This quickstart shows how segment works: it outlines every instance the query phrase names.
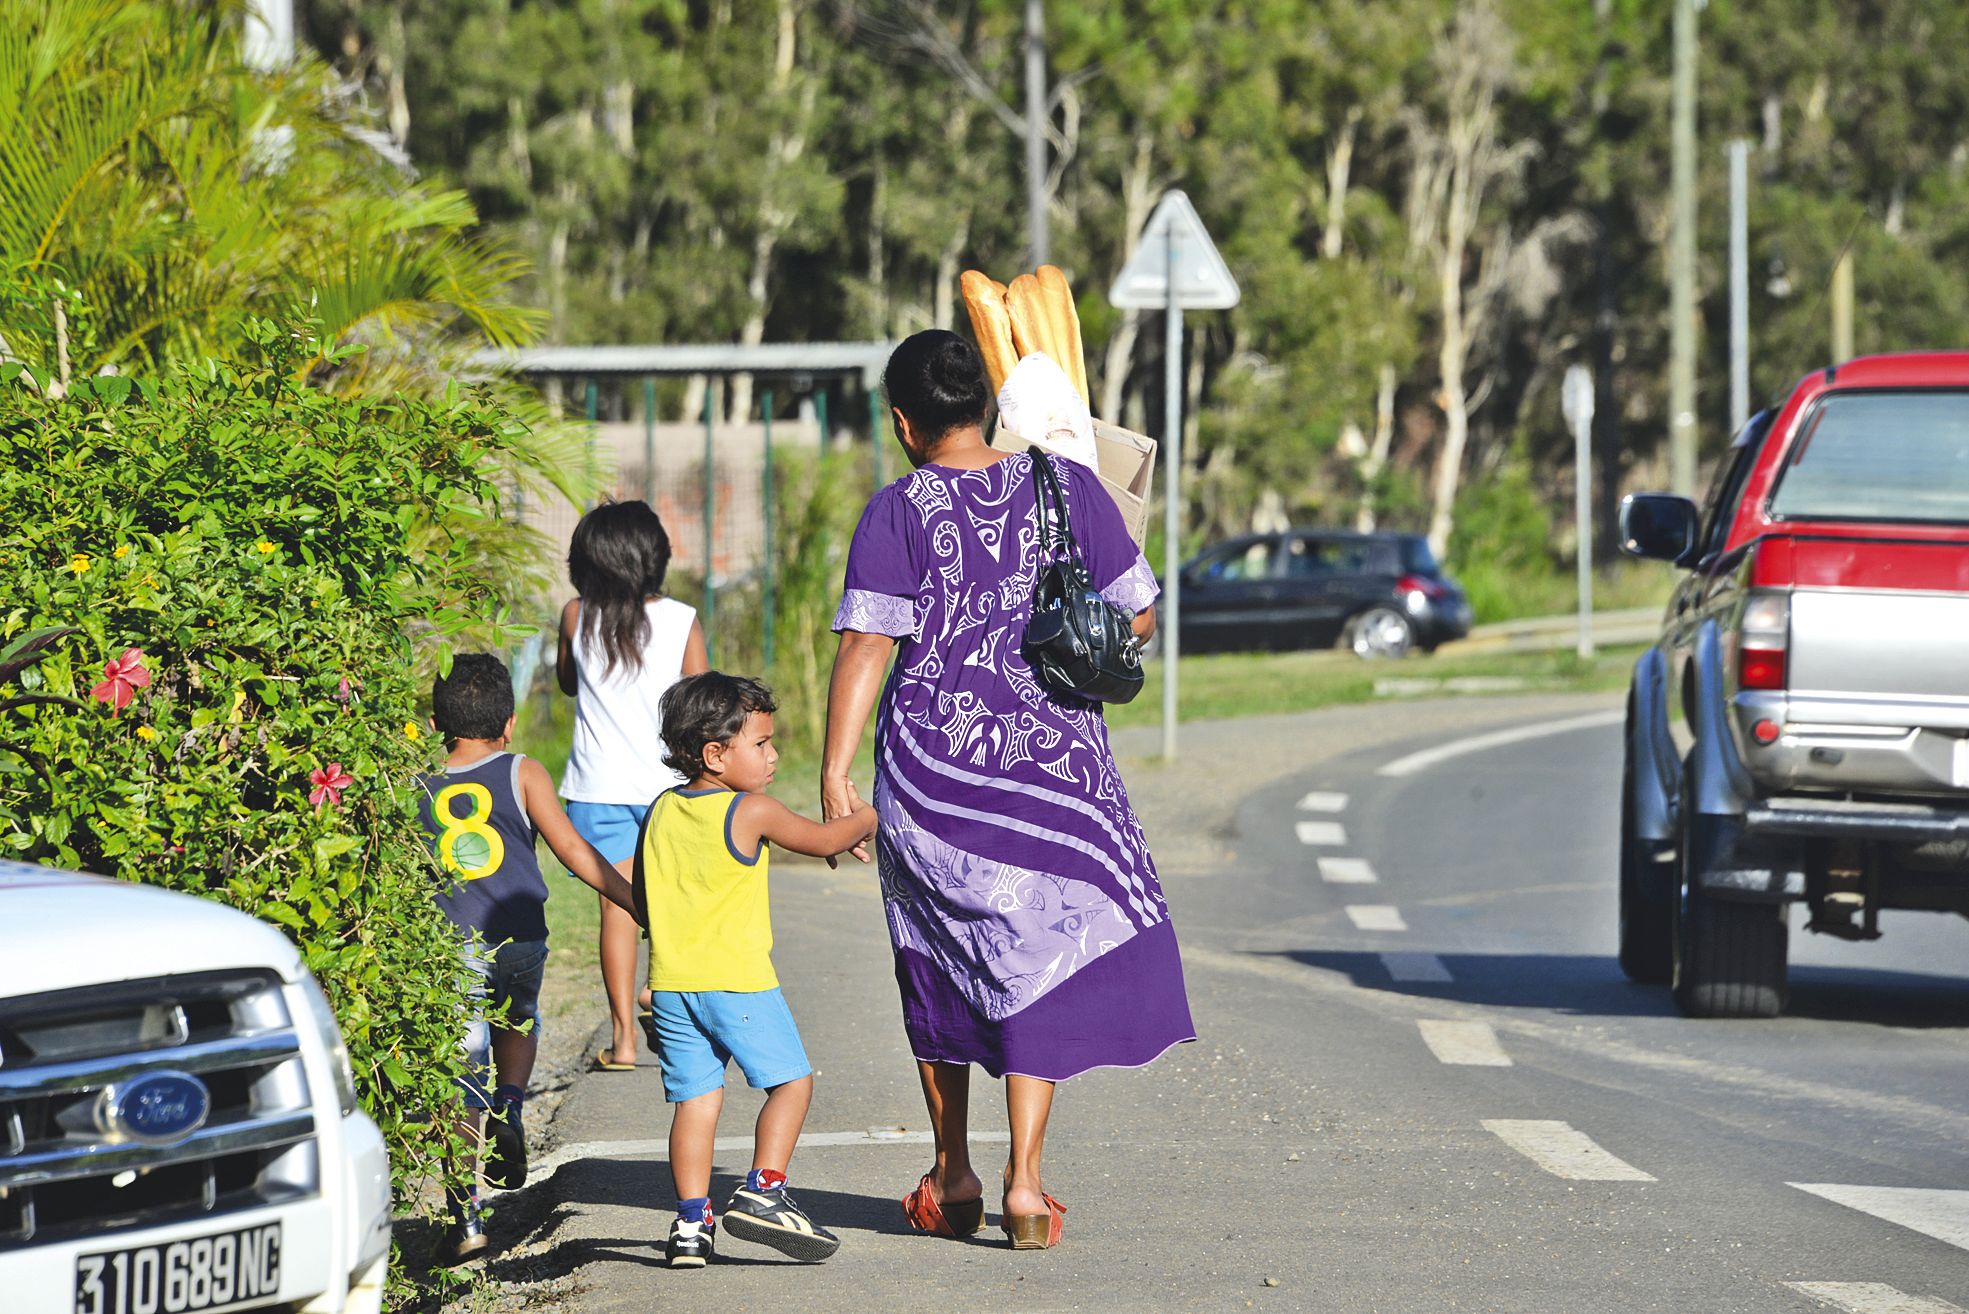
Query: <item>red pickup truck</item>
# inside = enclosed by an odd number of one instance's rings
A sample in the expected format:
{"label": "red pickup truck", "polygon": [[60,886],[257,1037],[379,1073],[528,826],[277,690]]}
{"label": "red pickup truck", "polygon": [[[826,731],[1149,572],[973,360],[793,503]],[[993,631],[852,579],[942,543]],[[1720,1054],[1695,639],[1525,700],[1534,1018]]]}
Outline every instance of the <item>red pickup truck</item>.
{"label": "red pickup truck", "polygon": [[1657,642],[1636,663],[1627,709],[1620,834],[1620,966],[1634,981],[1671,984],[1676,1005],[1691,1017],[1770,1017],[1784,1009],[1789,905],[1807,905],[1806,929],[1850,939],[1876,939],[1882,908],[1969,913],[1969,351],[1862,358],[1806,376],[1781,406],[1755,415],[1737,435],[1700,508],[1684,497],[1632,494],[1621,505],[1623,550],[1683,567]]}

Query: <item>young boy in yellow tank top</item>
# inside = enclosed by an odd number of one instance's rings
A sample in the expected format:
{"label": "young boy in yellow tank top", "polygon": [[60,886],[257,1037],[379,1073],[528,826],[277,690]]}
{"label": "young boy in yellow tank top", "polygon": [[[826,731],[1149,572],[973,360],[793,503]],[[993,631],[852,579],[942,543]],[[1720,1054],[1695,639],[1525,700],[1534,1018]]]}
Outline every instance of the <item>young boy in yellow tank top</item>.
{"label": "young boy in yellow tank top", "polygon": [[675,1106],[668,1152],[679,1203],[665,1249],[670,1267],[701,1267],[712,1257],[716,1222],[707,1196],[727,1063],[735,1059],[752,1087],[769,1091],[757,1124],[752,1170],[724,1209],[726,1232],[810,1262],[826,1259],[838,1249],[838,1238],[813,1223],[786,1194],[787,1168],[811,1100],[812,1071],[772,965],[767,883],[771,845],[818,857],[833,857],[866,842],[876,830],[875,810],[863,803],[850,815],[825,824],[803,818],[761,792],[771,783],[778,754],[772,744],[774,702],[765,685],[714,671],[681,679],[665,693],[660,707],[667,762],[689,782],[658,797],[648,810],[637,852],[635,888],[650,932],[650,1039],[661,1061],[666,1099]]}

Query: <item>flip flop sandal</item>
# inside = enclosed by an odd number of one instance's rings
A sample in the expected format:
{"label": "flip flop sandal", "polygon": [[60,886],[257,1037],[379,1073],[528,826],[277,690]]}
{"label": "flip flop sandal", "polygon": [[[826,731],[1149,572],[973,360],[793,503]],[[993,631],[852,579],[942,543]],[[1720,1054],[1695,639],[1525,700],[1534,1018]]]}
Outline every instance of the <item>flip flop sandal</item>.
{"label": "flip flop sandal", "polygon": [[924,1174],[917,1188],[903,1198],[901,1202],[907,1223],[913,1231],[939,1236],[953,1238],[972,1235],[981,1229],[983,1221],[983,1201],[945,1202],[941,1205],[934,1199],[931,1188],[931,1174]]}
{"label": "flip flop sandal", "polygon": [[1002,1226],[1013,1250],[1027,1250],[1053,1248],[1062,1241],[1065,1206],[1048,1194],[1042,1194],[1048,1209],[1047,1214],[1020,1215],[1007,1212],[1003,1215]]}
{"label": "flip flop sandal", "polygon": [[590,1070],[604,1072],[623,1072],[634,1071],[637,1066],[633,1063],[622,1063],[615,1060],[612,1050],[605,1049],[594,1054]]}

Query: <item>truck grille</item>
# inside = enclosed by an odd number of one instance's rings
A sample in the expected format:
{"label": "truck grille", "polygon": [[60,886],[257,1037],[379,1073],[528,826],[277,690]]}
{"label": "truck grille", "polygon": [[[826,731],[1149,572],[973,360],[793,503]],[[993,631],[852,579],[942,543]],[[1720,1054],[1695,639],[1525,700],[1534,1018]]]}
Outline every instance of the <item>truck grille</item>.
{"label": "truck grille", "polygon": [[[0,1250],[310,1197],[320,1190],[315,1127],[299,1042],[277,976],[269,972],[176,975],[0,1000]],[[98,1113],[106,1086],[158,1071],[193,1074],[208,1088],[211,1106],[203,1126],[170,1144],[143,1143],[106,1130]]]}

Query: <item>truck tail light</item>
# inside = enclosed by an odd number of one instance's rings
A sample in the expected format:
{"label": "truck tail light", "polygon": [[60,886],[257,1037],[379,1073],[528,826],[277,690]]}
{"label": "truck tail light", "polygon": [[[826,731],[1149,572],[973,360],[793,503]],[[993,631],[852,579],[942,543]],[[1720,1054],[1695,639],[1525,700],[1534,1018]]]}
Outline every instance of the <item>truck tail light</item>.
{"label": "truck tail light", "polygon": [[1786,592],[1757,590],[1751,593],[1744,609],[1739,632],[1739,685],[1745,689],[1778,690],[1786,688],[1788,671],[1789,596]]}

